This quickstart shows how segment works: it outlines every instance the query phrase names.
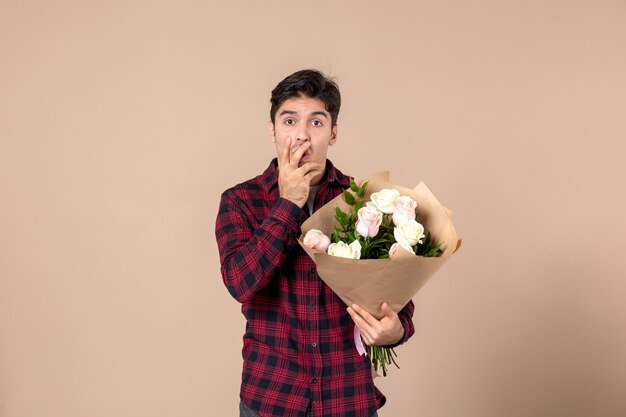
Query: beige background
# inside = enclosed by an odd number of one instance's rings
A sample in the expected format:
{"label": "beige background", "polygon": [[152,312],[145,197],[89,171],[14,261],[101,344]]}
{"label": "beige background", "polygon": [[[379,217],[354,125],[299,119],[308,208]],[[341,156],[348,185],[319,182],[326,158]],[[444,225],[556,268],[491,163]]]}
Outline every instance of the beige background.
{"label": "beige background", "polygon": [[411,186],[421,179],[451,208],[465,246],[415,298],[417,335],[399,350],[402,368],[378,384],[389,399],[380,417],[413,416],[626,416],[625,253],[624,143],[626,131],[626,1],[485,1],[351,1],[281,2],[0,0],[0,417],[236,416],[243,324],[239,308],[221,283],[213,226],[220,192],[263,171],[274,152],[267,135],[270,90],[288,73],[312,66],[337,77],[344,97],[337,144],[329,156],[344,171],[358,177],[389,168],[396,183]]}

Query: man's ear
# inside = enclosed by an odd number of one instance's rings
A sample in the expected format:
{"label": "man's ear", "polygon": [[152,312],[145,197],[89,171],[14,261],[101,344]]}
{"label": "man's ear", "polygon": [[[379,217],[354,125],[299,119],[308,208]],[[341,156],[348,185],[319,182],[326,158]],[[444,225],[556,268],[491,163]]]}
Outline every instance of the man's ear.
{"label": "man's ear", "polygon": [[329,144],[330,146],[334,145],[337,139],[337,124],[336,124],[332,127],[331,132],[331,136]]}
{"label": "man's ear", "polygon": [[268,125],[269,133],[269,137],[272,143],[275,143],[275,134],[274,123],[270,120]]}

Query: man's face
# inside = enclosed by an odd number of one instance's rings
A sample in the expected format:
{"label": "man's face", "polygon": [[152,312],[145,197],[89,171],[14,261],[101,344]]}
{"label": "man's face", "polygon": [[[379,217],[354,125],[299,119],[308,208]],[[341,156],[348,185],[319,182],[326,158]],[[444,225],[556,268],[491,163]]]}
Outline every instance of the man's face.
{"label": "man's face", "polygon": [[[300,160],[299,165],[311,161],[318,162],[324,166],[326,161],[328,147],[336,143],[337,126],[331,126],[331,115],[325,108],[323,102],[317,99],[305,97],[294,97],[284,101],[275,113],[275,123],[270,123],[270,138],[276,145],[277,154],[280,158],[288,138],[291,138],[290,157],[299,146],[306,142],[310,142],[310,147]],[[319,181],[322,175],[320,175],[311,182],[314,183]]]}

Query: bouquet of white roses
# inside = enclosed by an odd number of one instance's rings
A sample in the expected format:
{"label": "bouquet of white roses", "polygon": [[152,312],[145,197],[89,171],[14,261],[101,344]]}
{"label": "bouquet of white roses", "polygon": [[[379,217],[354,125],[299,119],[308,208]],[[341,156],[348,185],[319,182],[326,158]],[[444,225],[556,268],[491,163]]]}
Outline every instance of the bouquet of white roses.
{"label": "bouquet of white roses", "polygon": [[[422,182],[413,190],[387,183],[389,174],[383,173],[359,184],[351,179],[349,189],[317,211],[302,226],[301,245],[316,263],[319,275],[347,305],[355,303],[363,307],[379,319],[382,315],[380,306],[385,300],[396,313],[412,298],[426,281],[460,245],[450,218],[450,212],[440,204]],[[370,355],[375,370],[382,366],[383,376],[387,373],[387,365],[395,362],[393,349],[370,346],[366,348]],[[355,333],[357,348],[361,342],[359,334]]]}

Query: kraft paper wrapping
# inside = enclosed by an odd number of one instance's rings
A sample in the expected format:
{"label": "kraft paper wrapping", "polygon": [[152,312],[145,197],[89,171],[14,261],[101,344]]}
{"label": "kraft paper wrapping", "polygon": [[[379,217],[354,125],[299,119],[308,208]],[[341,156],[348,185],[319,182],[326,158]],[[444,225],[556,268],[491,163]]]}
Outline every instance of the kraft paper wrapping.
{"label": "kraft paper wrapping", "polygon": [[352,209],[340,195],[323,206],[302,224],[299,243],[316,264],[319,276],[347,305],[358,304],[379,319],[383,317],[381,306],[385,300],[395,312],[400,311],[435,273],[459,248],[461,243],[450,217],[452,212],[444,207],[440,203],[423,182],[411,189],[389,183],[389,172],[383,172],[362,180],[357,180],[357,185],[369,180],[364,199],[369,200],[371,194],[385,188],[396,189],[403,195],[410,195],[417,203],[417,221],[423,224],[426,234],[429,230],[436,245],[443,241],[443,253],[436,257],[415,256],[401,249],[393,259],[369,259],[355,260],[335,257],[321,251],[308,248],[302,242],[305,234],[311,229],[318,229],[330,237],[334,228],[338,223],[335,218],[335,209],[338,205],[345,213]]}

